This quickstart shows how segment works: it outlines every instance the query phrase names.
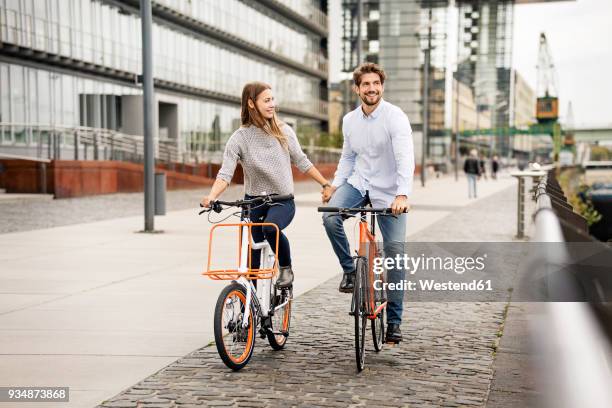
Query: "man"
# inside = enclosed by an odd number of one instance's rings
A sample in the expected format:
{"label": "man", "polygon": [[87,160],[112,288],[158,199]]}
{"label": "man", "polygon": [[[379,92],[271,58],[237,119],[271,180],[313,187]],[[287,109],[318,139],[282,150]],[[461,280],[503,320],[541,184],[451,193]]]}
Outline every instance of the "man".
{"label": "man", "polygon": [[[358,207],[366,205],[368,197],[374,207],[391,207],[395,216],[378,216],[378,224],[383,237],[385,257],[394,257],[398,254],[403,255],[406,232],[406,216],[403,212],[409,207],[407,197],[411,193],[414,169],[414,160],[412,132],[408,118],[400,108],[383,100],[385,72],[374,63],[364,63],[353,72],[354,88],[363,104],[343,117],[342,127],[344,139],[342,154],[331,186],[327,186],[322,190],[323,201],[335,207]],[[328,213],[323,216],[324,226],[344,273],[339,290],[346,293],[352,292],[355,274],[354,265],[344,227],[342,217]],[[403,289],[388,292],[387,319],[388,323],[386,341],[396,343],[402,340],[400,328],[403,306]],[[405,271],[392,268],[387,271],[389,283],[403,281]]]}
{"label": "man", "polygon": [[492,177],[495,181],[497,178],[497,174],[499,170],[499,159],[497,155],[494,155],[491,164],[491,171]]}
{"label": "man", "polygon": [[468,196],[471,200],[471,198],[477,198],[477,179],[479,179],[481,174],[481,168],[480,163],[478,157],[478,153],[476,149],[472,149],[470,152],[470,156],[465,160],[464,165],[464,171],[466,175],[468,183]]}

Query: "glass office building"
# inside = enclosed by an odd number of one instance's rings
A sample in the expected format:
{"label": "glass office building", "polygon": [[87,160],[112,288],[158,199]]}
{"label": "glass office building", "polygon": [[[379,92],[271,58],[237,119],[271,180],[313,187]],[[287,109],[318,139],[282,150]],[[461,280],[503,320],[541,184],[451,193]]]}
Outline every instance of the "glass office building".
{"label": "glass office building", "polygon": [[[380,64],[387,74],[385,85],[385,99],[398,106],[408,115],[413,131],[416,161],[420,162],[422,148],[424,112],[423,97],[425,86],[425,48],[431,48],[430,56],[428,90],[428,137],[426,149],[429,155],[442,156],[446,154],[445,147],[445,98],[447,23],[448,8],[451,3],[447,0],[343,0],[343,71],[351,73],[362,60]],[[361,27],[358,26],[359,5],[361,5]],[[362,41],[357,41],[360,34]]]}
{"label": "glass office building", "polygon": [[[221,150],[225,141],[240,124],[240,94],[244,83],[256,80],[267,82],[272,86],[279,106],[279,116],[298,130],[298,134],[314,134],[327,128],[327,2],[323,0],[260,1],[224,0],[156,0],[151,2],[153,11],[153,50],[158,144],[172,146],[182,161],[205,161]],[[92,135],[112,135],[138,138],[142,133],[142,91],[137,79],[141,71],[141,29],[138,0],[0,0],[0,148],[2,152],[30,156],[61,158],[82,158],[88,154],[79,144]]]}

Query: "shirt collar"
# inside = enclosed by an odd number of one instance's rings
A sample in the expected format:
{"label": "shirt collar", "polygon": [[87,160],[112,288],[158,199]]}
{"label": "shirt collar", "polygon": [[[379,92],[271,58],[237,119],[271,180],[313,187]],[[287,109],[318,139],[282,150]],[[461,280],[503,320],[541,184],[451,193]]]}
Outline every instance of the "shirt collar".
{"label": "shirt collar", "polygon": [[381,98],[379,105],[377,106],[375,110],[368,115],[366,116],[360,104],[359,109],[361,113],[363,118],[366,119],[370,118],[375,119],[380,115],[386,102]]}

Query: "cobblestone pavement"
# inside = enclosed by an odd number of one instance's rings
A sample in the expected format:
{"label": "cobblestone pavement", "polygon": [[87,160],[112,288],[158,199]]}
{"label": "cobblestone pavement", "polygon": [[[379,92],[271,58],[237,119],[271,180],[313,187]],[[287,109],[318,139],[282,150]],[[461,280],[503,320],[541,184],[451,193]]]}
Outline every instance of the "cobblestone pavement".
{"label": "cobblestone pavement", "polygon": [[480,406],[484,404],[492,375],[493,347],[497,338],[496,334],[502,322],[504,305],[500,303],[483,304],[467,303],[405,303],[403,330],[405,341],[396,346],[386,345],[379,354],[374,351],[370,333],[367,338],[366,367],[362,373],[356,373],[353,333],[353,320],[346,312],[350,305],[350,295],[338,295],[337,278],[329,281],[295,300],[292,317],[291,332],[286,349],[274,352],[264,339],[257,338],[255,353],[246,368],[235,373],[226,368],[219,357],[213,343],[188,355],[105,403],[101,407],[173,407],[208,406],[261,407],[290,406],[357,406],[439,406],[443,407]]}
{"label": "cobblestone pavement", "polygon": [[[351,296],[337,293],[338,276],[296,299],[294,303],[290,336],[285,350],[274,352],[265,340],[258,338],[254,355],[246,368],[236,373],[229,371],[221,361],[213,343],[193,352],[113,398],[102,403],[100,407],[175,407],[208,406],[258,407],[297,406],[302,407],[345,406],[417,406],[456,407],[485,405],[493,376],[494,351],[499,341],[499,332],[503,325],[506,303],[435,303],[405,302],[403,332],[405,341],[396,346],[386,345],[380,353],[375,353],[369,332],[367,339],[366,369],[360,373],[356,373],[353,333],[353,320],[347,313]],[[415,239],[454,241],[478,237],[482,240],[511,240],[514,218],[508,215],[515,204],[512,188],[463,209],[435,224]]]}

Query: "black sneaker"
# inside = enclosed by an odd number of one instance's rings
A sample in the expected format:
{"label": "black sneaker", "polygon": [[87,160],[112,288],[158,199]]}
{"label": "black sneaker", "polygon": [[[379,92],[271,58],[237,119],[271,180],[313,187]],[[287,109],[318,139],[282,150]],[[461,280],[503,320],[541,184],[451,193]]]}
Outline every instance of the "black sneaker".
{"label": "black sneaker", "polygon": [[276,283],[276,287],[279,288],[286,288],[292,286],[292,283],[294,279],[294,275],[291,266],[286,266],[288,267],[280,267],[279,274]]}
{"label": "black sneaker", "polygon": [[402,335],[399,324],[395,324],[391,323],[387,325],[386,336],[386,340],[384,340],[388,343],[398,343],[402,341]]}
{"label": "black sneaker", "polygon": [[344,272],[342,280],[339,286],[339,291],[343,293],[352,293],[353,291],[354,286],[355,274],[354,272],[350,273],[349,273]]}

